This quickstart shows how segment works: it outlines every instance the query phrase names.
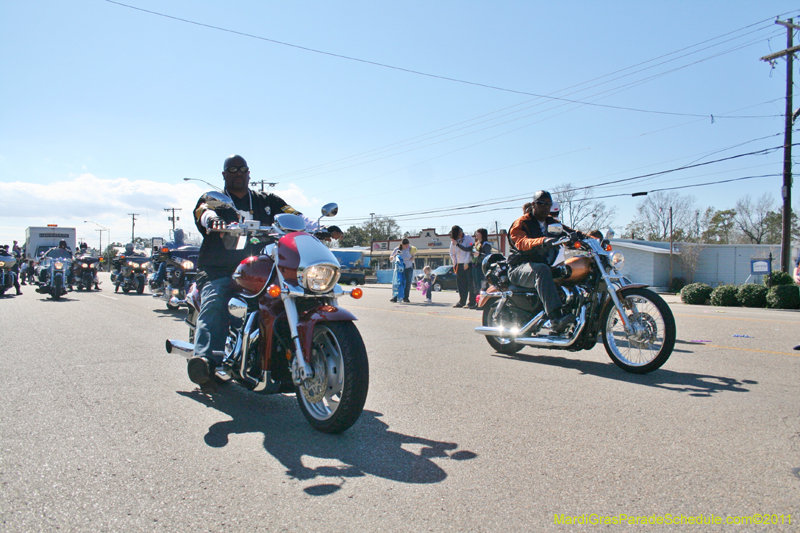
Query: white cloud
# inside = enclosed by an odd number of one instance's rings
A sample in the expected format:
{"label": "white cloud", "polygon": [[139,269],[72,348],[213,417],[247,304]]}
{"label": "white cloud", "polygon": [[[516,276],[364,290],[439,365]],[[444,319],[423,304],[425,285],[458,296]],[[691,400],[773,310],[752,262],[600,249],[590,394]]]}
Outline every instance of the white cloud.
{"label": "white cloud", "polygon": [[[166,183],[147,180],[101,179],[86,172],[71,179],[47,184],[21,182],[0,183],[0,197],[4,200],[0,218],[0,244],[24,240],[24,230],[30,226],[41,226],[50,223],[68,227],[76,227],[79,239],[86,239],[93,244],[99,241],[98,225],[83,222],[89,220],[110,229],[112,240],[122,242],[130,241],[131,229],[131,213],[137,213],[135,236],[166,236],[173,225],[166,219],[173,213],[164,211],[165,208],[179,208],[177,226],[195,233],[192,211],[200,195],[210,189],[207,185],[197,182]],[[271,191],[312,218],[316,218],[318,211],[300,188],[292,184],[288,188]],[[108,234],[103,232],[103,243],[107,242]]]}

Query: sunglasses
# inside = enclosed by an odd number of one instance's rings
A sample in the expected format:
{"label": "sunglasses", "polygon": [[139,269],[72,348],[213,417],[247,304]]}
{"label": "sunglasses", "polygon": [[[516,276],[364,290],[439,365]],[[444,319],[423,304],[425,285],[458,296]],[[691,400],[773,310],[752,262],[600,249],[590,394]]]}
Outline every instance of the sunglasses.
{"label": "sunglasses", "polygon": [[234,166],[230,166],[225,169],[226,172],[231,173],[245,173],[249,171],[249,168],[246,166],[240,166],[238,167]]}
{"label": "sunglasses", "polygon": [[538,201],[534,203],[536,204],[534,205],[545,206],[552,206],[552,202],[542,202]]}

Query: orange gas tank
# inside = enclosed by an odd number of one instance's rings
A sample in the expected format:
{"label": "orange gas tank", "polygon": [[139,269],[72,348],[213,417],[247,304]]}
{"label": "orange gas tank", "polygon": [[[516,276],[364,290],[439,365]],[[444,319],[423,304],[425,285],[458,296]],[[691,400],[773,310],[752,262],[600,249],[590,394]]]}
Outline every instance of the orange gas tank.
{"label": "orange gas tank", "polygon": [[567,285],[578,283],[586,279],[590,274],[592,266],[592,260],[590,257],[582,256],[568,258],[565,262],[565,264],[569,269],[570,273],[568,277],[557,280],[557,283]]}
{"label": "orange gas tank", "polygon": [[273,269],[273,260],[267,256],[252,256],[243,260],[238,266],[232,277],[235,283],[247,292],[251,294],[257,294],[266,286],[270,279]]}

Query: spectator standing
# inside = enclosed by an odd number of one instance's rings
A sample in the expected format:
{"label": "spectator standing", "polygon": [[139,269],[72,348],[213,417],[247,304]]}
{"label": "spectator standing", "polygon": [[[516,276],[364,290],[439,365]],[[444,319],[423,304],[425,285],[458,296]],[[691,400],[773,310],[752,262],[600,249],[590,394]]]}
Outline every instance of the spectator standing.
{"label": "spectator standing", "polygon": [[408,239],[404,238],[399,246],[393,250],[390,256],[393,261],[399,256],[403,263],[403,269],[401,274],[404,278],[403,287],[403,292],[397,295],[393,294],[393,299],[390,301],[396,301],[402,299],[403,302],[410,303],[409,298],[413,275],[413,250]]}
{"label": "spectator standing", "polygon": [[435,282],[436,276],[432,271],[429,265],[426,265],[423,269],[423,276],[419,282],[422,293],[426,303],[432,303],[432,298],[433,286]]}
{"label": "spectator standing", "polygon": [[392,293],[393,295],[390,301],[396,303],[403,300],[403,296],[405,292],[406,282],[404,273],[405,269],[403,258],[398,254],[393,253],[392,260],[394,269],[393,274]]}
{"label": "spectator standing", "polygon": [[460,226],[454,225],[450,232],[451,243],[449,252],[457,279],[457,287],[459,294],[459,301],[452,307],[457,308],[463,308],[466,304],[470,308],[477,308],[474,291],[471,279],[472,274],[469,270],[472,258],[472,248],[474,244],[474,239],[470,236],[465,234]]}
{"label": "spectator standing", "polygon": [[488,231],[484,228],[479,228],[474,235],[475,242],[473,247],[472,258],[472,273],[474,294],[477,294],[484,289],[483,285],[485,279],[482,268],[482,264],[485,257],[491,254],[492,250],[492,246],[488,241]]}

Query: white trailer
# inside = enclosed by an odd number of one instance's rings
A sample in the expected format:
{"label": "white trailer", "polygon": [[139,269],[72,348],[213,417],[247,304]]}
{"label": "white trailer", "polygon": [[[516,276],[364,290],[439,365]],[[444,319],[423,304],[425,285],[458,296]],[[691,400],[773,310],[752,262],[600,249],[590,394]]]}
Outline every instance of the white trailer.
{"label": "white trailer", "polygon": [[55,225],[49,225],[44,227],[27,227],[25,234],[25,257],[29,259],[39,257],[40,253],[57,246],[61,240],[65,240],[71,251],[75,252],[77,243],[77,237],[76,228],[62,227]]}

